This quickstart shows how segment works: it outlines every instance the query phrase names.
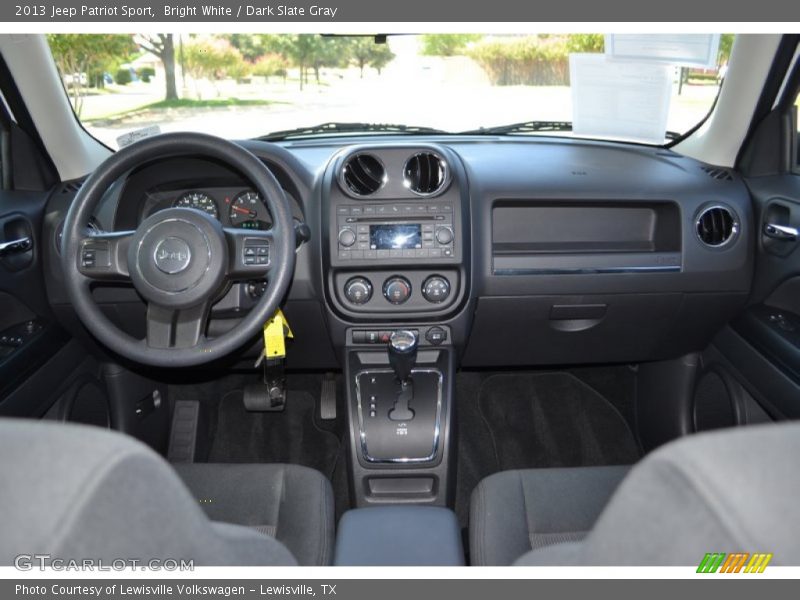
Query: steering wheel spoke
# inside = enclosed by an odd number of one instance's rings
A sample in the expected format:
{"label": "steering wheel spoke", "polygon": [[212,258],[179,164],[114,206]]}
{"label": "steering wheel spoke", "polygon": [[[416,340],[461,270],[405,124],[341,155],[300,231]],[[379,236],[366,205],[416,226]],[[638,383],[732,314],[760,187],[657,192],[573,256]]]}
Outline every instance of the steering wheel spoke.
{"label": "steering wheel spoke", "polygon": [[268,273],[276,260],[275,253],[274,235],[272,230],[255,230],[224,228],[229,250],[228,254],[229,260],[227,276],[230,280],[242,280],[264,278]]}
{"label": "steering wheel spoke", "polygon": [[160,306],[149,302],[147,312],[147,332],[146,343],[148,347],[161,349],[172,348],[191,348],[199,345],[204,338],[209,316],[209,304],[205,303],[187,308],[177,309]]}
{"label": "steering wheel spoke", "polygon": [[127,259],[127,252],[134,234],[133,230],[116,232],[86,234],[80,241],[77,247],[76,265],[80,273],[86,277],[96,280],[115,281],[124,281],[130,278]]}

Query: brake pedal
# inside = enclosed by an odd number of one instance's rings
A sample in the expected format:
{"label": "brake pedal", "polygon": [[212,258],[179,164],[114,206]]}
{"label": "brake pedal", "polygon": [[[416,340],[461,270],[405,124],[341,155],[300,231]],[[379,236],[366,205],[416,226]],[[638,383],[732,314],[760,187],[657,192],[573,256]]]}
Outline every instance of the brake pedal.
{"label": "brake pedal", "polygon": [[197,441],[200,413],[200,401],[180,400],[175,402],[167,458],[172,463],[194,463],[197,449]]}
{"label": "brake pedal", "polygon": [[322,382],[320,405],[320,416],[322,420],[336,420],[337,412],[336,406],[337,402],[337,389],[335,375],[332,373],[327,373]]}

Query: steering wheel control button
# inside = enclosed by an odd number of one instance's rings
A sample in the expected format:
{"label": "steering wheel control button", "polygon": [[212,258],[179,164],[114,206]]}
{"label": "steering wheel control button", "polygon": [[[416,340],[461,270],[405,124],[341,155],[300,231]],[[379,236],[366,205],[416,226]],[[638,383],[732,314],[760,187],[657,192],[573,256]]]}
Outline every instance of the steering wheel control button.
{"label": "steering wheel control button", "polygon": [[441,327],[435,326],[429,329],[425,334],[425,338],[430,344],[435,345],[439,345],[446,341],[447,337],[447,331]]}
{"label": "steering wheel control button", "polygon": [[362,305],[366,303],[371,299],[373,290],[372,286],[369,280],[363,277],[354,277],[346,282],[344,292],[346,299],[351,303],[357,305]]}
{"label": "steering wheel control button", "polygon": [[345,228],[340,231],[338,237],[339,244],[344,247],[351,247],[355,243],[357,238],[355,232],[349,228]]}
{"label": "steering wheel control button", "polygon": [[155,247],[153,258],[157,268],[163,272],[171,275],[183,271],[188,268],[191,260],[191,251],[189,246],[184,239],[176,237],[166,237],[158,243]]}
{"label": "steering wheel control button", "polygon": [[440,303],[445,301],[450,295],[450,285],[448,280],[441,276],[435,275],[426,279],[422,288],[422,295],[428,302],[435,303]]}
{"label": "steering wheel control button", "polygon": [[410,282],[406,279],[400,276],[394,276],[386,280],[383,287],[383,293],[385,298],[391,303],[397,305],[405,303],[411,295],[412,288]]}
{"label": "steering wheel control button", "polygon": [[89,240],[82,244],[80,256],[82,268],[87,269],[109,268],[111,265],[110,258],[110,250],[108,242]]}
{"label": "steering wheel control button", "polygon": [[257,238],[245,238],[242,251],[242,261],[245,266],[258,266],[262,267],[268,265],[270,260],[269,243],[265,240]]}

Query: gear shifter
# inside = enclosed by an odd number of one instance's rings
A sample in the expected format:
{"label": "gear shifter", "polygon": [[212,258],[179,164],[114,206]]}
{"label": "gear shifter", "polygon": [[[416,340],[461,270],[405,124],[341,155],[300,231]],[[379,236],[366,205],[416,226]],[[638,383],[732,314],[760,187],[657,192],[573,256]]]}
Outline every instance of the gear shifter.
{"label": "gear shifter", "polygon": [[412,369],[416,361],[418,340],[416,335],[412,332],[407,330],[396,330],[391,336],[388,345],[389,362],[399,382],[400,387],[394,407],[389,412],[389,419],[397,421],[407,421],[414,418],[414,411],[409,407],[409,403],[413,396],[413,384],[411,374]]}

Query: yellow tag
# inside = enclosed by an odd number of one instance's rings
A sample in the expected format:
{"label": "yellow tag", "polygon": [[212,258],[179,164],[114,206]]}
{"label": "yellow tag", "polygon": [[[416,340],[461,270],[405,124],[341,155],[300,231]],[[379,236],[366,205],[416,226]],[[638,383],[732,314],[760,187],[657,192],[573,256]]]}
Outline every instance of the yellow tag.
{"label": "yellow tag", "polygon": [[285,342],[285,337],[294,338],[293,334],[284,315],[279,308],[275,313],[272,318],[265,323],[263,330],[266,359],[273,359],[282,358],[286,356]]}

